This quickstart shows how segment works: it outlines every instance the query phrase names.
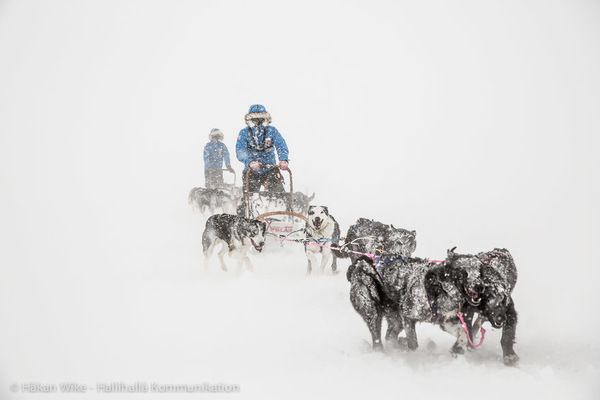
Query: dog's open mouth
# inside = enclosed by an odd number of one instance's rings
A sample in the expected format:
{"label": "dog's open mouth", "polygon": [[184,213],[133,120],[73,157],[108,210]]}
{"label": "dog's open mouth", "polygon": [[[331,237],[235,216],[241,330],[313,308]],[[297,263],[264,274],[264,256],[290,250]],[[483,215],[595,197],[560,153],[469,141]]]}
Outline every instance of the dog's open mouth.
{"label": "dog's open mouth", "polygon": [[500,322],[490,321],[490,322],[494,328],[499,329],[503,327],[504,323],[505,322]]}
{"label": "dog's open mouth", "polygon": [[321,227],[323,220],[313,220],[312,223],[314,227],[318,230]]}
{"label": "dog's open mouth", "polygon": [[473,306],[477,306],[481,303],[481,299],[480,294],[470,290],[465,286],[463,286],[464,291],[468,298],[468,302]]}
{"label": "dog's open mouth", "polygon": [[263,249],[264,242],[261,242],[260,245],[257,245],[255,241],[252,239],[251,238],[251,242],[254,247],[258,252],[262,252],[262,247]]}

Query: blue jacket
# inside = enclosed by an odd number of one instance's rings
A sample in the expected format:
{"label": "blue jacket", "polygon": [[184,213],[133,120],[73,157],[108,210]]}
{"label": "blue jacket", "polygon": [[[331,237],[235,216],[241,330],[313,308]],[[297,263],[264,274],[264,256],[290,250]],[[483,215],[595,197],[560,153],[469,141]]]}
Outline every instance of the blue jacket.
{"label": "blue jacket", "polygon": [[[288,148],[286,142],[275,127],[269,125],[265,126],[246,127],[240,131],[236,145],[236,153],[238,160],[244,163],[244,170],[247,170],[250,162],[257,161],[263,164],[276,164],[277,160],[275,150],[280,161],[288,161]],[[262,174],[266,172],[270,169],[262,168],[257,171]]]}
{"label": "blue jacket", "polygon": [[225,164],[228,168],[230,165],[230,160],[229,153],[226,146],[223,142],[217,141],[209,141],[204,148],[204,158],[205,170],[214,169],[223,169],[223,159],[225,162]]}

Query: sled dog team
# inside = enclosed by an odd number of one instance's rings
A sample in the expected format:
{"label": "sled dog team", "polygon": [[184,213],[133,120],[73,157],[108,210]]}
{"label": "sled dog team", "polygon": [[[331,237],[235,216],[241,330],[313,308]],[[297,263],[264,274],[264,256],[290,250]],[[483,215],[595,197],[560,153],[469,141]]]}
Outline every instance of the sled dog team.
{"label": "sled dog team", "polygon": [[[304,243],[309,275],[313,269],[323,272],[330,259],[333,273],[337,273],[337,258],[350,258],[351,262],[346,275],[350,285],[350,300],[354,308],[363,319],[371,333],[373,349],[381,352],[384,348],[381,337],[382,321],[387,320],[385,347],[416,349],[418,345],[415,327],[417,322],[431,322],[457,338],[451,349],[453,355],[462,354],[474,345],[471,340],[485,320],[494,327],[502,330],[501,343],[504,365],[515,366],[518,359],[513,347],[515,341],[517,318],[512,293],[517,280],[517,270],[511,254],[506,249],[495,249],[474,255],[455,253],[454,249],[449,250],[446,259],[440,262],[411,257],[416,248],[416,232],[403,229],[360,217],[348,230],[342,246],[340,242],[340,227],[325,206],[309,206]],[[218,254],[221,268],[227,270],[223,257],[226,252],[237,261],[238,273],[245,263],[252,272],[253,267],[247,253],[251,246],[261,253],[268,228],[266,222],[227,214],[217,214],[208,218],[202,239],[206,265],[216,245],[222,243],[223,247]],[[399,336],[404,329],[406,338]],[[316,260],[320,253],[321,261]]]}

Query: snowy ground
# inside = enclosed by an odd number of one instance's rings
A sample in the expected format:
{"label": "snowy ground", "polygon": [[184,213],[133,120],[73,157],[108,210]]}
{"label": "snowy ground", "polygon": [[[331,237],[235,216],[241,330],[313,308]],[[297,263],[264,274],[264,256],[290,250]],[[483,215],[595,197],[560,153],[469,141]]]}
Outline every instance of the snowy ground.
{"label": "snowy ground", "polygon": [[[593,399],[599,391],[600,349],[595,333],[579,322],[579,314],[570,319],[567,305],[556,309],[544,307],[538,300],[545,290],[536,289],[537,296],[528,294],[533,284],[525,278],[518,283],[514,295],[520,317],[516,349],[522,360],[517,368],[506,367],[501,363],[500,332],[489,327],[483,347],[463,357],[453,358],[448,352],[454,339],[433,326],[419,325],[420,347],[416,352],[372,353],[368,329],[350,305],[344,272],[348,262],[342,262],[342,274],[305,277],[306,261],[300,245],[289,243],[281,250],[276,244],[263,254],[251,253],[257,271],[239,276],[222,272],[215,266],[204,272],[198,240],[203,218],[183,209],[170,223],[182,240],[169,243],[153,242],[148,234],[148,243],[133,242],[132,253],[120,260],[107,260],[111,254],[91,256],[75,252],[68,268],[57,271],[39,269],[34,277],[25,270],[15,270],[3,278],[14,283],[3,287],[2,319],[11,323],[2,332],[3,343],[14,344],[2,348],[3,386],[15,382],[61,383],[74,381],[94,388],[97,383],[156,383],[167,384],[226,383],[240,385],[241,393],[226,395],[235,398],[367,398],[373,393],[424,399],[432,396],[456,399],[475,393],[489,399],[523,398],[533,395],[546,399]],[[165,394],[98,394],[92,389],[85,395],[72,395],[78,398],[165,398]],[[2,399],[65,398],[63,394],[10,394],[5,391]],[[167,398],[189,398],[188,394],[170,394]],[[38,255],[34,264],[45,262],[43,253]]]}
{"label": "snowy ground", "polygon": [[[99,393],[96,384],[237,384],[242,392],[218,396],[248,399],[396,398],[594,400],[600,398],[600,305],[598,247],[600,240],[600,116],[600,4],[587,0],[427,1],[307,1],[67,0],[0,0],[0,400],[196,398],[209,394]],[[517,368],[506,368],[500,360],[499,332],[490,328],[483,347],[456,360],[447,353],[453,339],[435,327],[419,326],[420,348],[414,353],[371,353],[369,331],[350,305],[344,272],[336,276],[305,277],[306,261],[299,245],[290,242],[283,250],[251,255],[257,272],[236,277],[213,268],[204,274],[200,246],[203,218],[186,204],[189,189],[203,185],[202,149],[212,128],[221,128],[231,153],[249,105],[263,103],[288,143],[296,190],[316,195],[314,204],[327,205],[344,231],[361,216],[417,231],[417,256],[440,260],[454,246],[466,254],[506,247],[516,260],[520,278],[513,294],[520,319],[515,349],[521,360]],[[69,381],[90,387],[86,394],[24,392],[22,384],[58,385]],[[234,159],[238,180],[242,165]]]}

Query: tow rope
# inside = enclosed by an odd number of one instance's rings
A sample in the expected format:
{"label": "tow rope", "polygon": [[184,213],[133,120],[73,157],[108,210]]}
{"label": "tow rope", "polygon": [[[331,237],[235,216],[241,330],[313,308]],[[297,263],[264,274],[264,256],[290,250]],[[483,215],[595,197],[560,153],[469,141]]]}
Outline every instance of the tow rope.
{"label": "tow rope", "polygon": [[[287,239],[287,237],[281,237],[277,235],[273,234],[273,235],[283,242],[284,241],[303,243],[311,245],[314,245],[335,250],[340,251],[341,247],[335,247],[326,245],[319,243],[313,242],[307,239]],[[378,256],[368,253],[364,253],[352,250],[345,250],[352,253],[357,254],[364,255],[370,258],[374,258]],[[334,241],[338,239],[331,239],[323,238],[329,241]]]}
{"label": "tow rope", "polygon": [[[382,277],[382,273],[378,267],[384,263],[400,260],[408,261],[408,257],[404,256],[393,258],[382,258],[374,254],[360,252],[352,250],[345,250],[352,253],[366,256],[374,260],[377,273]],[[467,337],[469,343],[476,348],[482,346],[485,336],[486,330],[482,327],[480,327],[481,337],[479,342],[477,345],[473,343],[469,334],[468,328],[459,306],[459,311],[457,315],[460,320]],[[286,237],[293,233],[298,232],[302,230],[297,230],[284,237],[279,237],[279,240],[284,241],[298,242],[322,247],[331,249],[340,250],[340,248],[326,245],[319,243],[312,242],[307,239],[289,239]],[[427,294],[428,303],[431,309],[433,315],[437,315],[437,308],[430,299]],[[441,260],[429,260],[433,262],[441,263]],[[333,239],[322,238],[328,241],[337,241]],[[271,234],[275,237],[279,235]]]}

